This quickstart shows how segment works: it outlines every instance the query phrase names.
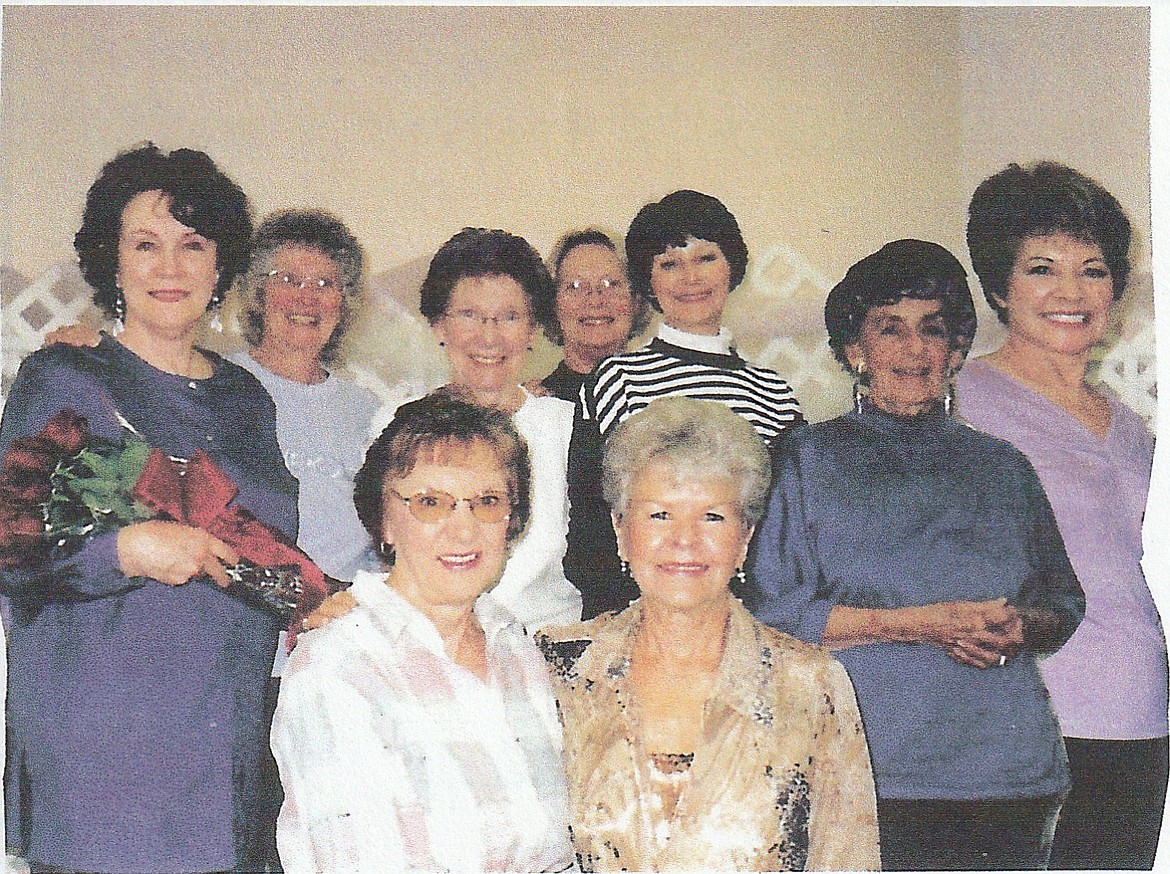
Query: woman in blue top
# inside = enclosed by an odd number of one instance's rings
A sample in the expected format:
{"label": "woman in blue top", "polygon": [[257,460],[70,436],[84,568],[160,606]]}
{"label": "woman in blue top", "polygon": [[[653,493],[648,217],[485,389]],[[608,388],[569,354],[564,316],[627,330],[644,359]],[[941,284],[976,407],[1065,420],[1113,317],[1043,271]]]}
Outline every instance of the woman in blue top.
{"label": "woman in blue top", "polygon": [[948,383],[969,350],[976,316],[962,266],[942,247],[914,239],[890,243],[852,267],[828,297],[825,310],[830,346],[858,380],[857,408],[848,415],[794,432],[782,446],[776,484],[754,554],[754,574],[763,590],[755,615],[768,624],[833,650],[855,685],[875,773],[883,870],[1043,868],[1050,847],[1051,827],[1069,779],[1060,735],[1033,653],[1055,650],[1073,633],[1083,614],[1084,599],[1040,483],[1024,456],[1009,445],[949,418]]}
{"label": "woman in blue top", "polygon": [[[12,600],[10,639],[8,806],[10,838],[36,871],[161,872],[256,870],[246,855],[257,830],[257,763],[266,738],[261,698],[277,644],[278,618],[219,589],[229,581],[222,564],[239,560],[234,548],[199,528],[157,518],[91,537],[78,549],[41,562],[31,560],[0,575],[0,590]],[[75,245],[97,305],[125,326],[116,338],[105,335],[94,349],[60,345],[34,353],[24,362],[8,397],[0,433],[0,453],[19,438],[35,434],[60,410],[70,408],[86,418],[91,433],[117,442],[132,431],[172,456],[189,458],[201,448],[239,489],[233,503],[295,538],[297,485],[280,458],[272,401],[250,373],[195,345],[206,319],[247,263],[252,225],[245,195],[204,153],[182,149],[167,154],[149,145],[119,155],[106,165],[90,191]]]}

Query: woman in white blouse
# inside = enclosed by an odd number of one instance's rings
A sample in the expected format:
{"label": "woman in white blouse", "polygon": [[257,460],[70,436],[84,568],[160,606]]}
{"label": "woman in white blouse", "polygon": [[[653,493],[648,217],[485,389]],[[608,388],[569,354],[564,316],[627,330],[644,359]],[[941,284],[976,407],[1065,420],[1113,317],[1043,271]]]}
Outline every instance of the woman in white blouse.
{"label": "woman in white blouse", "polygon": [[[543,627],[575,622],[581,618],[581,593],[566,579],[562,567],[568,524],[566,469],[574,406],[555,397],[534,397],[520,383],[520,376],[539,324],[546,322],[555,304],[555,287],[541,257],[525,239],[502,230],[467,227],[452,237],[433,256],[420,290],[420,309],[449,361],[450,387],[478,405],[500,409],[510,414],[515,428],[527,443],[533,478],[531,523],[513,547],[495,595],[531,633]],[[343,594],[328,609],[345,610],[350,601]]]}
{"label": "woman in white blouse", "polygon": [[350,591],[358,606],[300,641],[286,667],[271,740],[286,793],[276,832],[281,861],[286,872],[371,871],[557,871],[572,865],[560,736],[553,695],[543,659],[512,614],[489,591],[500,581],[511,547],[529,522],[531,472],[525,444],[505,412],[469,404],[443,390],[403,406],[372,446],[355,480],[355,505],[391,568],[388,574],[359,573]]}

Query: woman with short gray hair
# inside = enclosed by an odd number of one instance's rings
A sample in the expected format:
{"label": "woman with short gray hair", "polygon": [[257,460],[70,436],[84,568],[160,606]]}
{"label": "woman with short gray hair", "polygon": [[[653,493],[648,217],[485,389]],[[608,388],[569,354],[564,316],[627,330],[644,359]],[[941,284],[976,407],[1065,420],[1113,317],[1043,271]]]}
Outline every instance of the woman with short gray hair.
{"label": "woman with short gray hair", "polygon": [[[327,369],[338,357],[342,340],[359,313],[364,291],[363,250],[342,220],[324,210],[283,210],[266,216],[254,234],[252,260],[240,284],[243,300],[239,322],[250,348],[228,357],[253,374],[275,401],[278,441],[287,466],[300,483],[298,544],[330,577],[349,582],[360,572],[378,570],[380,562],[370,538],[358,518],[352,502],[353,481],[371,436],[372,420],[380,405],[373,393]],[[266,752],[263,762],[265,828],[258,856],[269,864],[276,863],[275,820],[283,796],[271,754]],[[266,716],[270,721],[276,704],[286,648],[281,641],[266,697]]]}
{"label": "woman with short gray hair", "polygon": [[255,234],[253,258],[241,285],[242,298],[241,327],[250,348],[229,357],[258,378],[276,402],[278,435],[286,463],[300,483],[301,546],[328,575],[348,581],[360,570],[375,570],[380,564],[352,506],[352,483],[371,435],[371,421],[380,404],[371,392],[328,371],[327,366],[336,360],[343,337],[357,317],[364,292],[363,248],[339,218],[321,210],[284,210],[265,217]]}
{"label": "woman with short gray hair", "polygon": [[[254,237],[252,258],[247,272],[241,280],[242,305],[241,326],[244,337],[250,347],[260,348],[269,330],[269,295],[278,296],[306,292],[303,281],[312,284],[308,291],[319,298],[331,300],[337,294],[337,319],[327,318],[325,324],[330,328],[316,354],[305,357],[310,370],[322,379],[323,366],[336,361],[342,340],[357,318],[365,291],[363,251],[357,240],[340,219],[324,210],[307,209],[277,211],[262,222]],[[311,251],[317,255],[319,265],[326,267],[317,275],[303,276],[288,269],[287,258],[293,248]],[[312,327],[311,323],[302,319],[302,327]]]}
{"label": "woman with short gray hair", "polygon": [[770,456],[751,424],[718,402],[673,397],[658,400],[615,426],[606,447],[602,483],[613,512],[619,555],[642,594],[627,610],[537,635],[552,669],[564,731],[573,839],[583,870],[864,870],[878,867],[874,789],[865,740],[852,688],[844,671],[827,653],[759,624],[729,592],[729,581],[740,572],[754,528],[764,510],[770,478]]}

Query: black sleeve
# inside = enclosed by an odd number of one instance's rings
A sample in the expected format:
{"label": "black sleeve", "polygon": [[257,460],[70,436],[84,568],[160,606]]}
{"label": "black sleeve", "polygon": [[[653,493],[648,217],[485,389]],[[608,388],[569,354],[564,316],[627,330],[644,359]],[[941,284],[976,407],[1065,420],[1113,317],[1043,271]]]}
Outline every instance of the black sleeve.
{"label": "black sleeve", "polygon": [[640,594],[633,581],[621,573],[615,534],[610,517],[610,509],[601,492],[601,468],[604,445],[595,416],[591,412],[595,375],[586,381],[577,402],[569,451],[567,478],[570,509],[567,549],[563,562],[565,577],[581,591],[583,606],[582,619],[590,619],[606,611],[623,609]]}

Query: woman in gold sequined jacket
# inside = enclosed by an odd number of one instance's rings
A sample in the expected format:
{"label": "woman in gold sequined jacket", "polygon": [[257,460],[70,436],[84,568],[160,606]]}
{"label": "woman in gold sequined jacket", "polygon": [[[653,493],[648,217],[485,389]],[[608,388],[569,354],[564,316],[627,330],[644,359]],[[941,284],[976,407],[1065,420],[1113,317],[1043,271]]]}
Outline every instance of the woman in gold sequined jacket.
{"label": "woman in gold sequined jacket", "polygon": [[876,870],[879,856],[873,782],[867,748],[851,684],[838,664],[822,651],[761,625],[729,594],[729,582],[742,565],[751,534],[764,509],[770,477],[768,454],[749,424],[717,403],[668,397],[627,419],[611,434],[606,450],[602,487],[612,508],[622,561],[642,595],[625,611],[543,633],[537,638],[552,668],[564,732],[574,842],[582,870]]}

